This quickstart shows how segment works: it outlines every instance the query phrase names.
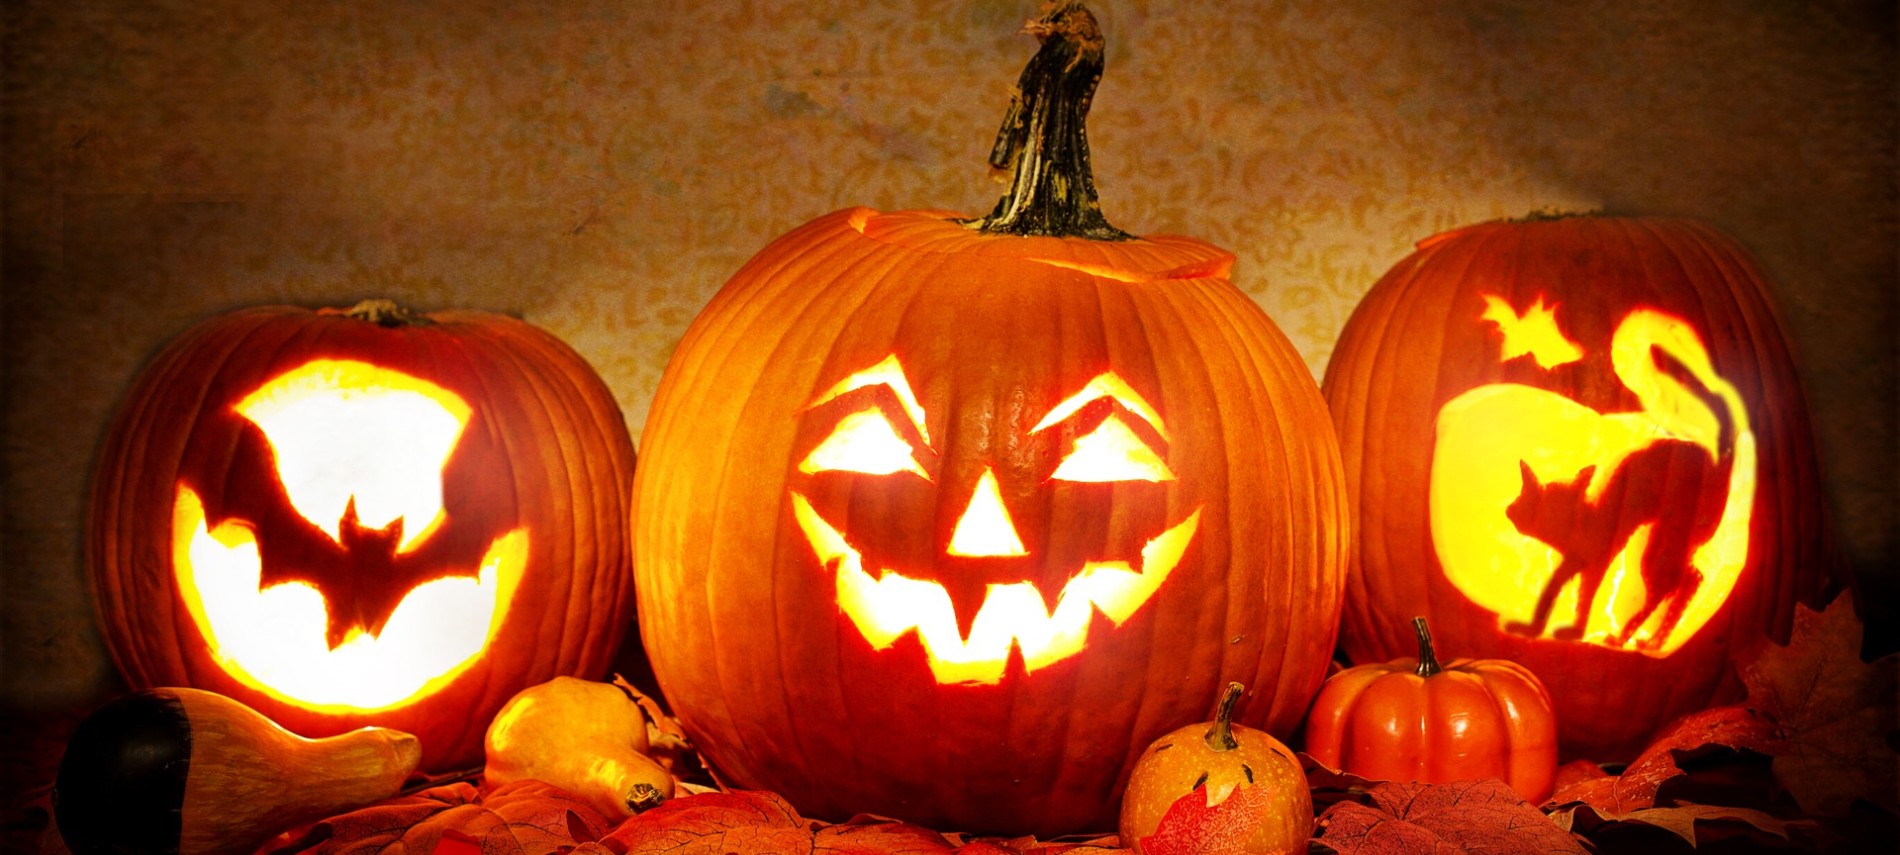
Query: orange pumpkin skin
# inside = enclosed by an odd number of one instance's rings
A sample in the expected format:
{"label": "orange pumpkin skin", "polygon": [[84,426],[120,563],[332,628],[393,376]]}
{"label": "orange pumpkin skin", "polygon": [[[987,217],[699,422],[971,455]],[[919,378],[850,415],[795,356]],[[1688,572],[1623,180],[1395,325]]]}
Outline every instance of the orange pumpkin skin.
{"label": "orange pumpkin skin", "polygon": [[1306,745],[1308,754],[1323,764],[1374,780],[1444,783],[1483,778],[1501,778],[1532,804],[1540,804],[1552,793],[1557,765],[1557,726],[1548,692],[1536,676],[1519,664],[1502,660],[1456,659],[1440,670],[1421,625],[1421,657],[1350,667],[1330,677],[1317,697],[1307,720]]}
{"label": "orange pumpkin skin", "polygon": [[[1343,580],[1345,507],[1325,408],[1300,358],[1262,312],[1226,279],[1232,255],[1196,240],[1168,237],[1118,242],[977,234],[936,212],[851,209],[824,216],[780,238],[745,265],[692,324],[664,374],[643,435],[642,464],[635,480],[635,560],[643,639],[662,689],[695,743],[729,784],[780,791],[806,814],[839,820],[866,811],[946,828],[1043,835],[1113,827],[1116,790],[1146,744],[1169,729],[1199,719],[1224,674],[1261,688],[1245,719],[1250,726],[1289,733],[1325,675]],[[969,637],[971,613],[992,585],[1031,584],[1051,604],[1086,562],[1119,561],[1143,569],[1142,541],[1198,512],[1189,543],[1160,587],[1119,624],[1094,613],[1079,651],[1035,664],[1019,642],[973,680],[936,672],[915,627],[874,642],[840,603],[839,588],[856,575],[818,557],[800,510],[829,520],[870,577],[894,573],[944,586]],[[1079,439],[1112,412],[1149,442],[1175,476],[1158,483],[1066,483],[1051,475]],[[868,405],[899,428],[922,474],[802,471],[845,413]],[[945,550],[987,472],[1020,540],[1021,555],[1001,560],[958,558]],[[1149,430],[1125,405],[1099,397],[1051,429],[1032,428],[1107,371],[1140,395],[1168,436]],[[879,387],[827,398],[840,381],[895,356],[923,428],[912,426],[901,396]]]}
{"label": "orange pumpkin skin", "polygon": [[1347,323],[1323,382],[1339,435],[1357,520],[1342,643],[1353,663],[1402,657],[1414,643],[1404,619],[1423,613],[1444,645],[1471,655],[1519,662],[1547,680],[1565,754],[1607,762],[1630,758],[1667,721],[1737,694],[1728,652],[1761,636],[1786,639],[1795,602],[1815,600],[1827,587],[1816,464],[1804,400],[1761,270],[1738,245],[1703,224],[1675,219],[1579,216],[1481,224],[1428,239],[1376,283]]}
{"label": "orange pumpkin skin", "polygon": [[[322,737],[374,724],[413,733],[421,740],[423,769],[460,769],[479,764],[487,721],[516,691],[559,675],[599,676],[608,666],[632,612],[632,577],[624,523],[634,458],[623,417],[610,393],[581,357],[554,337],[516,318],[451,310],[413,318],[366,305],[348,311],[263,306],[203,320],[172,342],[142,371],[108,428],[91,487],[87,554],[99,626],[117,667],[132,687],[189,686],[231,696],[303,736]],[[288,401],[297,383],[318,387],[323,408],[376,397],[351,383],[368,383],[412,387],[398,395],[412,407],[431,394],[465,409],[459,435],[437,448],[447,459],[375,450],[418,434],[421,416],[409,412],[360,448],[343,448],[331,429],[294,447],[285,437],[299,416],[267,416],[244,405],[273,393]],[[371,518],[381,486],[351,486],[342,519],[309,508],[338,506],[306,500],[312,491],[286,480],[300,454],[314,454],[321,472],[356,454],[367,456],[439,490],[441,515],[432,523]],[[201,560],[218,536],[248,544],[251,572],[261,574],[243,604],[258,615],[267,589],[289,581],[320,591],[329,621],[304,638],[289,621],[267,617],[261,627],[241,624],[244,610],[223,608],[206,592],[225,565]],[[467,623],[478,646],[451,667],[390,673],[394,662],[443,643],[447,629],[398,630],[397,606],[435,609],[408,594],[430,579],[471,585],[479,567],[488,567],[485,608],[443,609],[426,620]],[[296,675],[266,671],[257,650],[278,643],[311,653]],[[328,646],[363,629],[390,645],[352,665]],[[390,678],[389,697],[364,702],[362,690]],[[210,637],[222,632],[247,643],[216,651]],[[343,685],[288,682],[321,675]],[[398,548],[391,538],[421,529]]]}

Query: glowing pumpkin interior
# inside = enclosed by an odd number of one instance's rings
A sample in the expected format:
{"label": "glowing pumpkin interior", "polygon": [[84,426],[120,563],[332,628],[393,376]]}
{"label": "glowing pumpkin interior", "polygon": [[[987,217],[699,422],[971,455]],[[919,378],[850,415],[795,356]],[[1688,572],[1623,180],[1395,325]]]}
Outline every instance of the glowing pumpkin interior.
{"label": "glowing pumpkin interior", "polygon": [[[1524,635],[1578,641],[1665,657],[1682,646],[1715,615],[1736,584],[1747,559],[1756,480],[1756,443],[1743,402],[1734,385],[1716,372],[1702,339],[1688,322],[1661,312],[1638,308],[1621,319],[1610,341],[1613,374],[1641,405],[1630,412],[1601,412],[1556,392],[1514,382],[1477,386],[1448,401],[1438,413],[1429,487],[1430,530],[1437,556],[1449,580],[1472,602],[1497,614],[1501,629]],[[1645,464],[1643,458],[1670,442],[1691,444],[1706,455],[1705,466],[1726,468],[1718,519],[1685,519],[1696,507],[1660,508],[1653,518],[1637,524],[1607,496]],[[1480,321],[1497,325],[1501,362],[1528,355],[1545,371],[1585,358],[1585,350],[1561,331],[1555,312],[1539,297],[1520,314],[1500,297],[1488,296]],[[1679,533],[1670,527],[1693,526],[1695,542],[1685,566],[1671,566],[1653,544]],[[1528,509],[1564,505],[1534,521]],[[1620,524],[1598,521],[1622,513]]]}
{"label": "glowing pumpkin interior", "polygon": [[[1092,616],[1097,610],[1118,626],[1137,612],[1168,579],[1194,538],[1200,515],[1199,507],[1143,544],[1138,567],[1127,560],[1085,562],[1064,584],[1052,609],[1032,581],[989,585],[965,636],[945,586],[913,570],[866,566],[862,549],[814,507],[807,495],[791,490],[794,517],[821,566],[835,571],[837,605],[874,649],[886,650],[907,634],[916,633],[937,683],[993,684],[1002,681],[1014,649],[1020,652],[1026,671],[1033,672],[1073,656],[1085,648]],[[1053,481],[1104,483],[1124,481],[1165,482],[1177,479],[1165,458],[1124,419],[1145,422],[1164,443],[1170,439],[1161,415],[1118,375],[1104,371],[1054,406],[1028,433],[1037,435],[1077,415],[1086,405],[1106,398],[1118,408],[1076,440],[1049,477]],[[796,467],[802,473],[845,472],[865,476],[935,479],[918,460],[917,451],[879,407],[871,406],[844,414]],[[969,497],[942,547],[943,555],[963,558],[1032,559],[1006,505],[993,468],[984,466],[969,489]],[[844,379],[813,399],[807,410],[867,386],[887,387],[923,444],[930,444],[925,414],[895,354]]]}
{"label": "glowing pumpkin interior", "polygon": [[[331,605],[318,587],[299,581],[264,586],[257,530],[237,516],[210,524],[200,493],[182,482],[177,489],[172,521],[173,567],[184,605],[221,666],[236,679],[275,698],[307,708],[332,712],[384,709],[413,702],[442,688],[478,660],[500,629],[525,568],[529,534],[519,527],[494,538],[477,568],[454,568],[409,590],[376,634],[357,626],[333,647],[327,633]],[[275,472],[294,511],[340,545],[351,526],[393,532],[398,554],[411,552],[445,525],[442,472],[470,418],[470,407],[456,395],[422,379],[359,361],[316,360],[272,378],[234,406],[265,435],[274,454]]]}

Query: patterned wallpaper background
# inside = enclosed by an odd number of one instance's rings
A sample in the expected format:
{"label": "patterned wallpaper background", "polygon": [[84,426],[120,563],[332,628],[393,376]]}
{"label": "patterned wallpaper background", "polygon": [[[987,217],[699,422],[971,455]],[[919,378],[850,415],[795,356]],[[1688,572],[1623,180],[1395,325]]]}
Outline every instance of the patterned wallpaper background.
{"label": "patterned wallpaper background", "polygon": [[[983,163],[1015,77],[1035,43],[1017,31],[1035,0],[435,0],[260,3],[237,0],[21,0],[6,7],[3,573],[0,577],[0,700],[28,705],[70,703],[113,679],[92,623],[79,543],[88,465],[114,403],[147,358],[170,337],[209,314],[261,302],[332,306],[384,295],[421,310],[459,306],[516,313],[573,343],[613,387],[636,438],[667,355],[691,318],[732,271],[773,237],[836,207],[988,209],[998,192]],[[1892,599],[1896,584],[1896,33],[1894,4],[1877,0],[1517,0],[1096,1],[1110,43],[1091,128],[1104,211],[1123,229],[1198,235],[1238,253],[1237,281],[1288,332],[1318,377],[1357,298],[1417,240],[1457,225],[1549,209],[1692,215],[1710,221],[1747,244],[1773,272],[1813,401],[1843,547],[1868,585]]]}

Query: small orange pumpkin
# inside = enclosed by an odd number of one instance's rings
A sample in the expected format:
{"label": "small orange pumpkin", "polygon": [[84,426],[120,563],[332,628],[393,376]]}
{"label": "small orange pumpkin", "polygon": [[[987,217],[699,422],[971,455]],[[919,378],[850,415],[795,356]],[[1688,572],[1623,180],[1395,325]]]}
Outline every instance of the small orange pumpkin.
{"label": "small orange pumpkin", "polygon": [[1539,679],[1525,667],[1503,659],[1455,660],[1441,668],[1424,617],[1414,618],[1420,656],[1348,668],[1327,680],[1307,720],[1307,753],[1321,763],[1372,779],[1440,783],[1479,778],[1500,778],[1535,804],[1551,795],[1556,770],[1557,738],[1551,698]]}
{"label": "small orange pumpkin", "polygon": [[[1121,845],[1141,853],[1169,847],[1156,846],[1157,837],[1196,852],[1216,839],[1225,844],[1219,851],[1262,854],[1304,851],[1314,825],[1310,789],[1300,762],[1286,746],[1265,732],[1232,723],[1234,708],[1245,687],[1231,681],[1222,693],[1214,722],[1184,726],[1155,740],[1142,754],[1124,791],[1118,825]],[[1220,805],[1230,805],[1223,816]]]}

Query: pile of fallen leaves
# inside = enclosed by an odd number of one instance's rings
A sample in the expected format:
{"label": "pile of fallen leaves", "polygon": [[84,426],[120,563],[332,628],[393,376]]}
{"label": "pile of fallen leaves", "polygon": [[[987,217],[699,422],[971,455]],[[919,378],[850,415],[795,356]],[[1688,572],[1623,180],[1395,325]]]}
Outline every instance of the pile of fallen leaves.
{"label": "pile of fallen leaves", "polygon": [[[1306,762],[1320,824],[1311,848],[1354,855],[1381,853],[1563,853],[1702,850],[1818,852],[1897,851],[1894,823],[1900,797],[1900,730],[1896,721],[1896,656],[1870,664],[1860,661],[1861,627],[1845,597],[1822,613],[1800,608],[1788,646],[1766,644],[1739,657],[1747,702],[1690,715],[1671,726],[1637,760],[1613,772],[1582,760],[1561,769],[1556,796],[1543,806],[1528,805],[1500,780],[1482,780],[1443,785],[1369,781]],[[1125,852],[1114,837],[1062,841],[974,838],[870,816],[835,824],[806,819],[777,794],[710,791],[682,797],[614,826],[581,800],[539,782],[526,781],[483,792],[468,781],[439,786],[288,832],[265,848],[273,853],[487,853],[667,853],[671,855],[820,852],[836,855],[1033,855]],[[1235,851],[1231,812],[1210,811],[1143,842],[1151,855],[1212,855]]]}

